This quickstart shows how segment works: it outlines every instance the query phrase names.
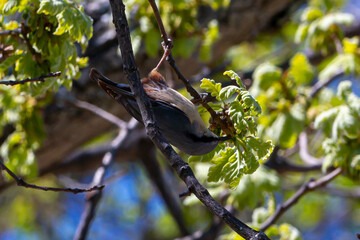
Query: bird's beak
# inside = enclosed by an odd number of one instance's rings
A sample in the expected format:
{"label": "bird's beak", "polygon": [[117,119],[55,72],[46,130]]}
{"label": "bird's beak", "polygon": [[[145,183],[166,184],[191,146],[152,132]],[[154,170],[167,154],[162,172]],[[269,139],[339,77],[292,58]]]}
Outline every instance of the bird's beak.
{"label": "bird's beak", "polygon": [[93,67],[90,71],[89,77],[94,81],[96,81],[101,88],[111,96],[115,99],[117,100],[117,99],[121,93],[119,88],[115,82],[113,82],[103,75],[97,70],[94,68]]}

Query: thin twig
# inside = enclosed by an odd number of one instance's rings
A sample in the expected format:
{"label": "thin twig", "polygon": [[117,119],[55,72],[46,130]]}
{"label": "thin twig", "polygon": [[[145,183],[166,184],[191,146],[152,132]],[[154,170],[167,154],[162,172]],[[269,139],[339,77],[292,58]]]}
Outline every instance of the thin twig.
{"label": "thin twig", "polygon": [[43,75],[35,78],[29,79],[31,78],[25,78],[27,79],[17,81],[13,80],[5,81],[0,81],[0,84],[7,85],[11,85],[11,86],[19,84],[23,84],[29,82],[44,82],[44,79],[53,77],[57,77],[61,75],[61,71],[58,71],[58,72],[47,74],[49,75]]}
{"label": "thin twig", "polygon": [[270,217],[263,223],[261,227],[261,231],[265,231],[268,227],[275,223],[287,210],[297,203],[298,200],[307,193],[315,190],[326,185],[335,178],[342,173],[342,168],[338,168],[336,169],[317,180],[311,179],[307,182],[290,198],[288,200],[277,207],[275,214]]}
{"label": "thin twig", "polygon": [[75,100],[70,102],[71,103],[77,107],[80,108],[85,109],[105,119],[114,124],[120,128],[125,128],[127,127],[127,123],[114,115],[102,109],[97,106],[84,101],[79,100]]}
{"label": "thin twig", "polygon": [[[202,97],[191,85],[189,80],[185,77],[177,66],[174,58],[170,52],[168,55],[167,60],[176,73],[178,77],[183,83],[190,94],[193,98],[193,102],[200,102],[205,109],[209,112],[212,118],[213,123],[221,128],[228,136],[233,136],[234,130],[227,122],[222,120],[218,114],[208,105],[206,101],[202,101]],[[173,46],[171,39],[169,39],[156,4],[154,0],[148,0],[152,8],[162,37],[164,42],[163,46],[165,52],[171,50]]]}
{"label": "thin twig", "polygon": [[79,193],[88,192],[96,191],[94,190],[101,191],[104,187],[104,185],[94,185],[93,187],[89,188],[83,188],[85,189],[79,188],[63,188],[47,187],[39,186],[25,182],[22,178],[19,177],[3,164],[2,159],[0,159],[0,169],[1,169],[7,172],[16,182],[18,186],[22,186],[22,187],[40,190],[45,191],[64,192],[70,192],[75,194]]}
{"label": "thin twig", "polygon": [[339,77],[343,75],[345,73],[344,70],[341,69],[337,71],[332,76],[325,80],[316,82],[313,86],[312,88],[309,96],[310,100],[314,98],[323,88],[327,86]]}
{"label": "thin twig", "polygon": [[[96,171],[93,178],[91,185],[96,185],[103,184],[106,172],[108,168],[112,163],[120,146],[124,143],[131,133],[134,128],[139,124],[134,118],[128,124],[127,128],[121,129],[119,133],[115,139],[111,143],[111,147],[109,151],[105,154],[102,160],[102,164]],[[81,216],[80,222],[77,227],[75,235],[73,239],[76,240],[82,240],[86,239],[87,234],[90,228],[90,225],[93,220],[95,216],[97,206],[102,196],[102,191],[97,191],[87,196],[86,201],[85,208]]]}
{"label": "thin twig", "polygon": [[198,181],[189,165],[181,159],[168,142],[164,138],[158,128],[149,99],[142,86],[140,80],[140,75],[136,65],[131,43],[129,28],[125,12],[125,7],[122,0],[110,0],[111,9],[112,9],[113,20],[117,34],[123,62],[124,72],[129,82],[130,87],[136,98],[136,100],[140,110],[147,134],[157,147],[167,159],[171,166],[185,183],[187,187],[208,209],[212,214],[217,216],[223,220],[226,224],[241,236],[246,239],[258,240],[269,239],[263,232],[258,232],[242,222],[233,215],[214,199],[209,193]]}

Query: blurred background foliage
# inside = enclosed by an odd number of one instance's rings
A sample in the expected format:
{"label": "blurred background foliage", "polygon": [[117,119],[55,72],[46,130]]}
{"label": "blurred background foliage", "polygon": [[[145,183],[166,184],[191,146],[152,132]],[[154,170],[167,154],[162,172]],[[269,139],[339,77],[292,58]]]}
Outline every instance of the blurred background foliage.
{"label": "blurred background foliage", "polygon": [[[306,132],[309,141],[308,152],[318,160],[319,168],[315,171],[297,173],[263,164],[252,174],[240,174],[230,191],[225,178],[208,176],[209,169],[215,162],[214,155],[190,161],[197,177],[223,205],[231,206],[234,213],[255,228],[259,228],[264,221],[275,212],[276,205],[288,199],[307,179],[320,177],[330,169],[341,166],[344,170],[343,175],[334,180],[330,186],[305,196],[274,225],[265,232],[273,239],[289,240],[302,239],[355,239],[355,233],[360,231],[359,205],[360,135],[360,86],[358,76],[360,69],[360,3],[356,0],[319,0],[299,1],[286,7],[275,17],[276,21],[263,29],[256,29],[250,37],[226,45],[226,36],[235,36],[242,26],[251,23],[246,21],[234,23],[240,28],[226,28],[232,21],[231,14],[250,12],[252,5],[238,0],[224,1],[213,0],[157,1],[166,28],[174,43],[173,54],[181,69],[192,68],[193,58],[202,67],[189,76],[200,90],[199,74],[227,85],[230,79],[221,75],[226,70],[235,70],[263,110],[257,121],[259,138],[263,141],[271,140],[277,146],[276,154],[297,165],[307,165],[299,151],[299,134]],[[43,145],[52,145],[47,114],[49,109],[68,124],[76,120],[64,118],[60,111],[71,110],[75,119],[77,111],[63,103],[75,97],[85,98],[101,106],[107,105],[104,99],[94,100],[100,90],[86,80],[89,68],[103,62],[102,69],[110,74],[112,65],[121,65],[112,26],[108,1],[31,0],[0,0],[0,31],[12,33],[0,35],[0,80],[19,80],[61,71],[61,77],[48,79],[43,82],[12,86],[0,85],[0,135],[7,135],[1,142],[0,153],[6,165],[15,172],[41,185],[69,185],[70,176],[80,182],[90,183],[94,165],[82,173],[69,171],[61,174],[47,173],[37,159]],[[106,176],[111,180],[106,188],[88,239],[173,239],[181,235],[175,222],[140,161],[130,158],[114,164]],[[84,196],[28,190],[13,186],[5,191],[0,188],[0,211],[4,217],[0,219],[0,239],[68,239],[73,237],[83,208]],[[125,2],[130,24],[132,41],[140,71],[145,72],[152,67],[162,53],[161,39],[151,7],[146,0],[130,0]],[[185,224],[190,232],[209,229],[216,221],[193,195],[181,200]],[[185,189],[174,175],[161,155],[157,154],[166,180],[176,195]],[[109,129],[78,144],[81,150],[99,146],[113,136],[113,129]],[[242,239],[225,226],[215,239]],[[327,87],[314,93],[315,86],[329,82]],[[5,184],[10,180],[6,174],[2,174],[0,183]],[[262,17],[270,13],[265,11],[257,17],[260,26]],[[273,9],[270,0],[263,9]],[[165,76],[173,76],[165,66]],[[227,48],[219,55],[222,44]],[[127,114],[118,116],[127,120]],[[212,91],[202,85],[203,90]],[[169,84],[177,86],[175,81]],[[51,146],[56,150],[59,146]]]}

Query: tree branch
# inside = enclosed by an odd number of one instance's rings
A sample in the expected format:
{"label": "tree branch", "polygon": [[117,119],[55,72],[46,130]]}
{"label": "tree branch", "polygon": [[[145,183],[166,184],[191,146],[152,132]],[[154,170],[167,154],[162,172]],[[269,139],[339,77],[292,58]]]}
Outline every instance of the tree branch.
{"label": "tree branch", "polygon": [[323,81],[319,81],[314,84],[312,88],[309,96],[310,100],[314,98],[320,91],[321,90],[339,77],[343,75],[344,73],[345,72],[341,69],[334,73],[334,75]]}
{"label": "tree branch", "polygon": [[[102,165],[97,169],[94,175],[91,185],[98,185],[103,183],[106,171],[113,161],[119,148],[126,140],[138,123],[134,118],[128,123],[128,127],[124,129],[121,129],[119,133],[115,139],[111,143],[111,147],[109,151],[105,154],[102,161]],[[73,240],[82,240],[86,239],[87,234],[90,228],[90,224],[94,218],[96,212],[96,208],[102,196],[102,191],[96,191],[86,197],[86,201],[85,208],[83,212],[74,237]]]}
{"label": "tree branch", "polygon": [[171,146],[163,137],[159,130],[153,114],[150,102],[141,84],[138,70],[135,61],[132,48],[129,29],[125,13],[125,7],[122,1],[110,0],[113,17],[113,21],[115,26],[123,60],[124,72],[129,82],[131,89],[135,96],[140,109],[147,134],[154,143],[161,151],[168,160],[170,164],[175,170],[179,177],[184,181],[188,188],[209,210],[213,214],[218,216],[236,232],[246,239],[250,239],[254,240],[259,239],[269,239],[264,233],[255,231],[239,220],[212,198],[208,191],[198,182],[190,166],[179,157]]}
{"label": "tree branch", "polygon": [[336,168],[336,169],[317,180],[311,179],[307,182],[290,198],[288,200],[277,207],[275,214],[270,217],[263,223],[261,227],[261,231],[265,231],[268,227],[275,223],[287,210],[297,203],[298,200],[307,193],[315,190],[326,185],[335,178],[342,173],[342,169],[340,168]]}
{"label": "tree branch", "polygon": [[300,157],[303,161],[304,162],[309,165],[318,165],[322,163],[322,160],[315,157],[311,155],[308,151],[308,140],[306,132],[301,132],[299,135],[299,151]]}
{"label": "tree branch", "polygon": [[[214,123],[224,131],[228,136],[232,136],[235,131],[233,127],[230,127],[228,123],[220,118],[220,116],[208,105],[206,101],[204,101],[200,94],[192,87],[189,80],[182,74],[180,70],[177,66],[174,58],[171,53],[167,56],[167,60],[176,73],[178,77],[183,83],[190,94],[194,99],[192,100],[195,102],[200,102],[205,109],[209,112],[212,118],[213,123]],[[154,0],[148,0],[153,10],[161,35],[162,39],[163,37],[164,49],[165,52],[169,51],[173,46],[171,39],[169,39],[164,26],[158,9],[156,4]]]}
{"label": "tree branch", "polygon": [[275,170],[280,173],[289,172],[302,172],[317,171],[321,170],[322,164],[320,163],[308,166],[304,166],[291,163],[287,158],[278,155],[278,151],[281,149],[277,146],[276,145],[268,160],[264,165],[270,168]]}
{"label": "tree branch", "polygon": [[39,186],[25,182],[22,178],[18,177],[17,175],[4,165],[2,160],[0,157],[0,169],[5,171],[14,179],[18,186],[22,186],[23,187],[28,188],[45,191],[62,192],[68,192],[76,194],[79,193],[97,191],[101,191],[104,187],[104,185],[93,185],[93,187],[85,189],[77,188],[63,188],[47,187]]}
{"label": "tree branch", "polygon": [[11,85],[11,86],[19,84],[23,84],[29,82],[38,82],[36,81],[44,82],[44,79],[53,77],[57,77],[61,75],[61,71],[58,71],[58,72],[47,74],[49,75],[43,75],[35,78],[29,79],[31,78],[25,78],[27,79],[17,81],[13,80],[7,81],[0,81],[0,84],[7,85]]}
{"label": "tree branch", "polygon": [[102,109],[97,106],[84,101],[79,100],[75,99],[76,100],[70,101],[70,103],[79,108],[85,109],[105,119],[114,124],[120,128],[125,128],[127,127],[127,123],[116,116]]}

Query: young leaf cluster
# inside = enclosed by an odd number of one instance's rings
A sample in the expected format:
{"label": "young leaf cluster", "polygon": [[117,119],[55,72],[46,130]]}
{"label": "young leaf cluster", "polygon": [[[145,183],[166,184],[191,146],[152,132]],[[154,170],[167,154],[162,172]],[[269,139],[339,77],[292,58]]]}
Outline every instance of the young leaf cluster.
{"label": "young leaf cluster", "polygon": [[190,162],[200,161],[213,163],[208,172],[208,181],[213,182],[217,182],[222,180],[232,188],[236,188],[241,178],[244,174],[253,174],[259,166],[259,162],[262,162],[268,158],[273,148],[271,141],[263,141],[256,136],[257,132],[257,124],[256,119],[261,112],[261,108],[256,100],[245,88],[238,75],[232,71],[227,71],[223,74],[228,76],[238,84],[236,85],[222,87],[220,83],[216,83],[213,79],[203,79],[200,87],[213,96],[219,101],[217,111],[234,126],[235,131],[232,139],[229,143],[221,144],[211,152],[202,156],[193,156],[189,158]]}
{"label": "young leaf cluster", "polygon": [[324,171],[331,167],[341,167],[347,171],[350,176],[358,179],[360,171],[360,98],[351,92],[351,81],[342,81],[338,87],[337,96],[343,103],[319,114],[315,120],[315,128],[320,128],[324,131],[326,138],[322,145],[322,147],[325,153],[325,159],[323,165],[323,169]]}
{"label": "young leaf cluster", "polygon": [[42,119],[39,114],[42,107],[52,97],[48,90],[57,91],[62,84],[70,89],[73,80],[80,76],[79,68],[86,65],[88,59],[78,57],[76,44],[84,50],[88,41],[92,35],[92,19],[85,14],[83,8],[73,1],[61,0],[33,0],[29,1],[19,0],[0,1],[0,31],[12,31],[12,34],[2,34],[0,38],[2,53],[0,60],[0,80],[19,80],[37,77],[60,71],[61,75],[57,77],[47,79],[43,82],[35,82],[13,86],[0,85],[0,100],[1,104],[0,121],[0,133],[5,126],[13,126],[15,130],[1,147],[1,154],[9,166],[18,166],[18,172],[23,175],[37,173],[32,170],[34,165],[34,150],[39,147],[41,140],[44,136]]}
{"label": "young leaf cluster", "polygon": [[354,16],[348,13],[336,12],[325,12],[318,8],[314,7],[307,7],[303,12],[301,18],[301,22],[295,35],[295,43],[301,43],[305,42],[312,49],[315,51],[321,51],[324,55],[328,53],[330,49],[336,49],[336,42],[334,42],[334,38],[343,38],[343,34],[340,27],[343,26],[347,26],[351,25],[354,21]]}
{"label": "young leaf cluster", "polygon": [[275,141],[279,145],[284,148],[290,148],[296,143],[298,135],[304,127],[305,123],[305,102],[303,98],[297,98],[297,95],[305,92],[304,87],[312,81],[314,74],[314,70],[307,58],[303,53],[297,53],[290,61],[290,67],[286,72],[270,63],[265,63],[258,66],[254,72],[253,77],[254,82],[251,91],[257,98],[260,104],[263,108],[264,114],[261,115],[259,120],[260,134]]}

